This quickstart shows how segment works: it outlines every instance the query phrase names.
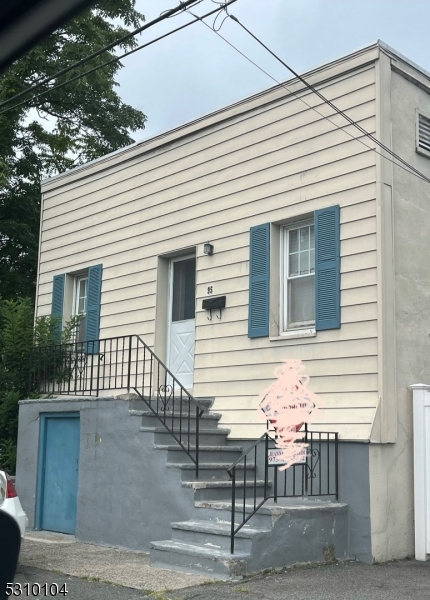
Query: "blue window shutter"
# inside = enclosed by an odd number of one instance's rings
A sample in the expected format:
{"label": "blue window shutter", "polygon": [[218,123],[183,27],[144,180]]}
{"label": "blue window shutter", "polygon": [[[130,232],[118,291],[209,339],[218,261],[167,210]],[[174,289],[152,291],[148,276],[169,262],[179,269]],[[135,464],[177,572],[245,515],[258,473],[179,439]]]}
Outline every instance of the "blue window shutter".
{"label": "blue window shutter", "polygon": [[261,225],[250,228],[250,256],[249,279],[249,307],[248,330],[248,337],[251,338],[269,336],[269,281],[270,259],[270,223]]}
{"label": "blue window shutter", "polygon": [[51,316],[61,318],[55,328],[55,335],[57,343],[61,343],[62,320],[63,314],[64,293],[65,281],[65,274],[55,275],[53,278],[53,291],[52,295]]}
{"label": "blue window shutter", "polygon": [[340,212],[338,205],[315,211],[315,256],[316,330],[336,329],[340,327]]}
{"label": "blue window shutter", "polygon": [[[99,339],[100,307],[101,292],[102,272],[102,264],[98,265],[92,266],[88,268],[88,291],[87,306],[86,325],[85,340],[88,342]],[[98,344],[92,343],[87,343],[87,353],[98,353]]]}

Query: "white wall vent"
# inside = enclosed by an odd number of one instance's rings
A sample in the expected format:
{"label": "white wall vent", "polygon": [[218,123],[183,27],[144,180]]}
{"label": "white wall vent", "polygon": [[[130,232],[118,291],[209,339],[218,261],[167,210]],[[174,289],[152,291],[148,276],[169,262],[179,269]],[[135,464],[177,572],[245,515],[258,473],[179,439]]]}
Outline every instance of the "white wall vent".
{"label": "white wall vent", "polygon": [[430,118],[428,118],[419,113],[418,112],[417,127],[417,151],[430,157]]}

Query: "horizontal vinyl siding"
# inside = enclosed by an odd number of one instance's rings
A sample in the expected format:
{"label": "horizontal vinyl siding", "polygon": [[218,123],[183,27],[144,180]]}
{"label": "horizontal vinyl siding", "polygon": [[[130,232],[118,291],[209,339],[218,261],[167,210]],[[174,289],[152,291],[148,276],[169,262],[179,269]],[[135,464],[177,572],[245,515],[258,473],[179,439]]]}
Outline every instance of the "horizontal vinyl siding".
{"label": "horizontal vinyl siding", "polygon": [[[377,401],[377,310],[375,153],[351,137],[362,135],[311,93],[302,93],[305,102],[318,109],[319,114],[297,99],[285,98],[241,116],[129,160],[115,163],[111,169],[82,171],[82,177],[65,178],[60,185],[45,184],[37,315],[50,314],[53,274],[72,273],[102,262],[103,268],[100,337],[140,334],[150,346],[154,343],[157,272],[157,256],[183,249],[197,249],[195,377],[194,396],[215,396],[214,410],[222,413],[221,424],[231,430],[231,438],[259,436],[264,426],[257,413],[258,394],[273,381],[274,368],[284,358],[299,358],[304,361],[312,390],[321,394],[325,407],[317,426],[339,432],[344,439],[368,439]],[[335,204],[341,206],[341,329],[318,332],[317,336],[300,339],[248,339],[249,227],[267,222],[277,222]],[[371,133],[375,133],[375,69],[368,66],[322,86],[322,92]],[[227,305],[220,320],[207,321],[207,312],[200,307],[210,285],[214,295],[227,295]],[[202,255],[202,244],[208,240],[215,245],[214,256]],[[363,137],[364,143],[372,148],[372,142]]]}

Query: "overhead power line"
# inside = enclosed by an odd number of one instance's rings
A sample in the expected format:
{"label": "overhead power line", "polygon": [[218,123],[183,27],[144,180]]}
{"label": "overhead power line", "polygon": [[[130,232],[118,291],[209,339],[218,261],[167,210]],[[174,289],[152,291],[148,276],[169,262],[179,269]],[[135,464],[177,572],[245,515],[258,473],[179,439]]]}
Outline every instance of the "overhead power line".
{"label": "overhead power line", "polygon": [[355,121],[323,95],[318,89],[307,81],[297,73],[256,36],[235,17],[233,15],[229,15],[232,20],[236,21],[243,29],[267,51],[296,77],[309,89],[319,97],[322,101],[330,106],[335,112],[343,117],[352,125],[358,129],[361,133],[369,138],[386,152],[421,178],[429,183],[430,183],[430,179],[395,153],[374,136],[368,132]]}
{"label": "overhead power line", "polygon": [[67,80],[51,87],[16,104],[1,111],[0,112],[0,116],[17,108],[63,87],[86,76],[103,68],[151,45],[175,33],[192,25],[202,19],[204,19],[213,15],[224,9],[224,6],[228,6],[238,0],[230,0],[226,4],[210,11],[204,15],[196,17],[195,19],[156,38],[150,41],[120,55],[116,56],[100,65],[98,65]]}
{"label": "overhead power line", "polygon": [[[128,40],[138,34],[166,19],[177,14],[179,12],[183,12],[188,7],[200,2],[202,0],[187,0],[182,2],[177,6],[164,12],[155,19],[114,41],[80,60],[72,64],[53,75],[48,77],[5,100],[0,103],[0,108],[11,103],[26,94],[33,92],[37,89],[55,79],[86,63],[96,57]],[[231,0],[229,3],[230,4],[237,0]]]}
{"label": "overhead power line", "polygon": [[[380,152],[375,148],[367,144],[361,139],[353,135],[335,122],[329,116],[325,115],[316,108],[304,100],[302,96],[279,81],[249,57],[226,38],[215,29],[203,21],[201,21],[204,25],[210,29],[244,58],[272,80],[326,120],[353,139],[359,142],[367,148],[400,168],[424,181],[430,183],[430,179],[391,150],[342,111],[302,77],[295,72],[243,25],[240,22],[237,18],[232,15],[227,13],[229,17],[235,21],[242,27],[260,44],[307,87],[319,97],[324,103],[329,105],[335,112],[344,117],[350,124],[359,129],[362,134],[369,138],[386,152],[389,156]],[[200,18],[188,9],[187,12],[196,18]]]}

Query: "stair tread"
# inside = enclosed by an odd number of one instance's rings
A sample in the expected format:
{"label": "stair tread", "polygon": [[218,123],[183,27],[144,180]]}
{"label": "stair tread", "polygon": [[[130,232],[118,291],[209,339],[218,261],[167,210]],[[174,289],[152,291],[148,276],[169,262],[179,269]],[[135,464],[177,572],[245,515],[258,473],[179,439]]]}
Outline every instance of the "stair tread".
{"label": "stair tread", "polygon": [[205,545],[191,544],[179,541],[171,540],[154,541],[149,544],[151,549],[168,551],[171,550],[194,556],[204,556],[208,558],[220,559],[235,562],[239,559],[245,559],[251,557],[250,553],[236,552],[236,550],[233,556],[228,550],[223,550],[213,547]]}
{"label": "stair tread", "polygon": [[[337,501],[323,500],[310,500],[304,499],[301,503],[299,498],[279,498],[278,503],[274,503],[272,498],[266,501],[257,511],[261,514],[272,514],[272,511],[281,512],[285,512],[293,510],[316,509],[321,510],[321,509],[344,508],[349,505]],[[195,508],[199,508],[231,511],[231,501],[213,500],[199,500],[194,502]],[[254,502],[245,502],[245,511],[250,512],[254,511]],[[243,501],[236,502],[236,512],[243,511],[244,506]],[[264,499],[256,497],[256,506]]]}
{"label": "stair tread", "polygon": [[[199,445],[199,451],[205,451],[226,452],[230,451],[235,452],[242,452],[243,448],[239,446],[217,446]],[[167,445],[155,444],[154,448],[158,449],[178,451],[180,450],[183,451],[181,447],[177,445]],[[189,450],[196,450],[196,446],[191,444]]]}
{"label": "stair tread", "polygon": [[[181,482],[183,487],[190,487],[196,490],[200,489],[213,488],[220,488],[224,487],[227,488],[232,487],[232,481],[224,480],[212,480],[208,481],[185,481]],[[257,479],[255,483],[254,480],[246,482],[246,488],[254,486],[254,482],[258,487],[264,486],[265,482]],[[236,480],[236,488],[244,488],[244,481],[238,482]],[[268,486],[271,487],[272,483],[268,481]]]}
{"label": "stair tread", "polygon": [[[129,409],[129,414],[133,416],[147,416],[158,417],[150,410]],[[223,416],[219,413],[208,413],[204,412],[200,417],[201,420],[219,420]],[[176,411],[175,410],[173,414],[171,411],[166,411],[165,415],[170,417],[173,415],[176,419],[180,416],[184,417],[188,417],[188,413]],[[195,418],[192,412],[190,412],[190,418]],[[160,415],[164,415],[164,413],[160,411]]]}
{"label": "stair tread", "polygon": [[[199,469],[223,469],[227,470],[231,466],[230,463],[203,463],[199,462]],[[169,468],[179,468],[187,470],[195,470],[196,468],[195,463],[168,463],[165,465]],[[247,468],[254,470],[255,464],[247,464]],[[244,467],[243,463],[236,465],[239,468]]]}
{"label": "stair tread", "polygon": [[[228,429],[223,429],[219,428],[213,429],[205,429],[199,428],[199,432],[201,435],[205,435],[209,434],[214,435],[228,435],[231,431]],[[170,433],[166,428],[162,427],[147,427],[141,426],[139,431],[149,431],[157,433]],[[188,428],[182,428],[182,434],[196,434],[196,430],[191,428],[188,432]],[[180,433],[179,428],[174,428],[173,431],[175,433]]]}
{"label": "stair tread", "polygon": [[[231,523],[227,521],[192,520],[187,521],[170,523],[173,529],[211,533],[230,536],[231,532]],[[246,525],[236,533],[235,537],[246,538],[250,538],[258,534],[271,532],[271,528],[254,527]]]}

